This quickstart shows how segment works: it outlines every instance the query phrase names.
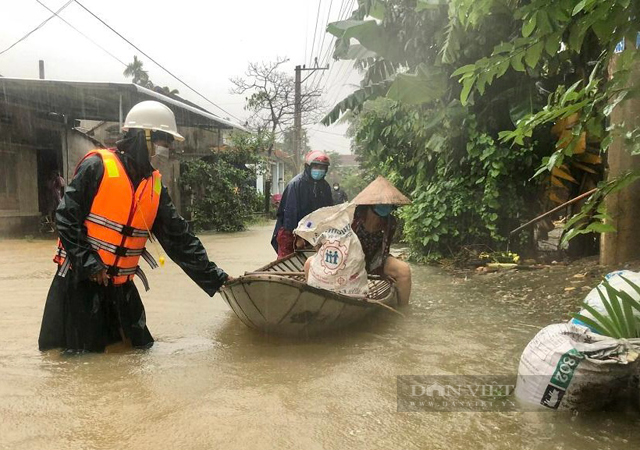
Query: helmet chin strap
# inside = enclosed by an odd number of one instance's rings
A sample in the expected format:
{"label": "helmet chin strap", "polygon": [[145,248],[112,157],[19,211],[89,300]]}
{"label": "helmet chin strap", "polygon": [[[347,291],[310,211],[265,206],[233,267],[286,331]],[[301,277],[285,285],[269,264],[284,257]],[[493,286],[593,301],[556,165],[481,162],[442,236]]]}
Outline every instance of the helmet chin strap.
{"label": "helmet chin strap", "polygon": [[151,138],[151,130],[147,129],[144,130],[145,134],[146,142],[148,153],[150,157],[154,156],[155,153],[153,145]]}

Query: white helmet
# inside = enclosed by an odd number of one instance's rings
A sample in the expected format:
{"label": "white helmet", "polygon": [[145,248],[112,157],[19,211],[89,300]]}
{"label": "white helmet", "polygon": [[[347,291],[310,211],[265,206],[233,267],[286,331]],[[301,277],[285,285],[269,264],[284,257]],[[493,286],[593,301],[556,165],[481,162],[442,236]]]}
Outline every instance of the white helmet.
{"label": "white helmet", "polygon": [[159,131],[167,133],[173,136],[178,141],[184,141],[184,137],[178,133],[175,117],[174,113],[165,105],[156,101],[143,101],[133,106],[127,115],[122,130],[126,132],[130,129],[146,129],[154,131]]}

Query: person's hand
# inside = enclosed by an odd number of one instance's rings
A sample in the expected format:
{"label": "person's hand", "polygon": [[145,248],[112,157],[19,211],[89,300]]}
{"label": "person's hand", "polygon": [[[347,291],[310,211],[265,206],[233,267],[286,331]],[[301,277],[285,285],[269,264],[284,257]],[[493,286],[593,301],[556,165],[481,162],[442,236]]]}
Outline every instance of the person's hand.
{"label": "person's hand", "polygon": [[106,269],[104,269],[99,272],[90,276],[89,279],[94,282],[99,283],[97,284],[102,285],[107,286],[109,282],[110,277],[109,276]]}
{"label": "person's hand", "polygon": [[226,277],[228,278],[224,281],[223,285],[226,285],[236,280],[235,277],[229,276]]}
{"label": "person's hand", "polygon": [[295,244],[295,249],[303,249],[306,245],[306,241],[303,239],[299,237],[296,237]]}

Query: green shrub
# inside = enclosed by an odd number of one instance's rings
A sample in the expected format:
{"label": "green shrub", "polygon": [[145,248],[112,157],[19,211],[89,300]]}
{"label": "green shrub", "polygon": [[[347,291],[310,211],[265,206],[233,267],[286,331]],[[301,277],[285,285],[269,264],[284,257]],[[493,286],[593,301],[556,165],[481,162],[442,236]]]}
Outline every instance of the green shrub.
{"label": "green shrub", "polygon": [[201,160],[188,161],[183,166],[181,177],[181,182],[185,190],[192,195],[193,203],[188,207],[194,226],[197,230],[210,230],[230,232],[243,230],[252,217],[253,213],[262,206],[261,197],[252,184],[255,174],[241,164],[232,164],[223,156],[218,155],[209,161]]}

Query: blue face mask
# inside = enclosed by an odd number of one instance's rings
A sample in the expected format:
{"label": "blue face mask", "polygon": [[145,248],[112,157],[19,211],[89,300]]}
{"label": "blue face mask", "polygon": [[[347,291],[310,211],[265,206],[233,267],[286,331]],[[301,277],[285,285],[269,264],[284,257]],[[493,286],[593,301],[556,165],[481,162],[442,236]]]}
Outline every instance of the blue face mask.
{"label": "blue face mask", "polygon": [[390,215],[393,209],[393,205],[383,204],[377,204],[379,205],[375,205],[373,209],[376,214],[381,217],[386,217]]}
{"label": "blue face mask", "polygon": [[317,181],[320,180],[322,180],[325,176],[327,171],[322,169],[311,169],[310,172],[312,178]]}

